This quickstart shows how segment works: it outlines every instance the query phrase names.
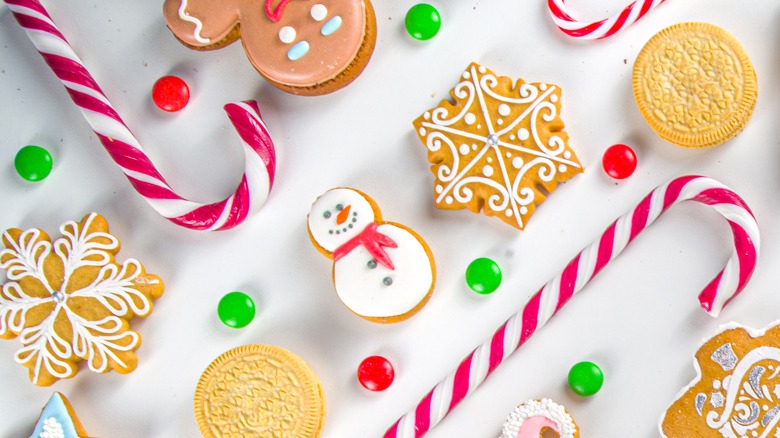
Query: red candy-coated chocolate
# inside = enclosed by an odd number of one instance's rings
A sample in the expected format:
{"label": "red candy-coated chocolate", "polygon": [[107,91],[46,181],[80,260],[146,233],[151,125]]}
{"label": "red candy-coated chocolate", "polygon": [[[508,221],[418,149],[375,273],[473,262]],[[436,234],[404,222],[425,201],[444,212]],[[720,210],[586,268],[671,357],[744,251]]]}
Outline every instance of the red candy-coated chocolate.
{"label": "red candy-coated chocolate", "polygon": [[624,179],[630,176],[634,171],[637,165],[637,160],[636,155],[632,149],[628,146],[623,144],[616,144],[609,147],[604,153],[602,162],[604,171],[611,177],[615,179]]}
{"label": "red candy-coated chocolate", "polygon": [[371,391],[382,391],[388,388],[392,383],[394,379],[394,369],[391,363],[385,358],[381,356],[370,356],[362,361],[358,368],[357,373],[358,380],[363,387]]}
{"label": "red candy-coated chocolate", "polygon": [[190,91],[186,82],[177,76],[164,76],[156,81],[152,90],[152,98],[155,104],[161,109],[168,112],[175,112],[184,108],[188,103],[190,96]]}

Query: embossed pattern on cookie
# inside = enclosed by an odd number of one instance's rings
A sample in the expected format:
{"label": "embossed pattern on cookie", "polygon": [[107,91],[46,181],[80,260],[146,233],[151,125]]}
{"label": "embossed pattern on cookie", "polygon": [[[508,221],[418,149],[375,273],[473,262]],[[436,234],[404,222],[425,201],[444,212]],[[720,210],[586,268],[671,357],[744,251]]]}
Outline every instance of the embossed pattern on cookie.
{"label": "embossed pattern on cookie", "polygon": [[693,148],[716,146],[732,138],[744,128],[751,116],[757,100],[757,78],[747,53],[733,36],[719,27],[705,23],[688,22],[675,25],[663,30],[650,39],[638,55],[633,72],[633,92],[639,111],[650,126],[662,139],[679,146]]}
{"label": "embossed pattern on cookie", "polygon": [[325,417],[325,400],[319,380],[310,367],[299,357],[282,348],[268,345],[247,345],[227,351],[211,363],[201,377],[194,396],[196,423],[205,438],[236,438],[249,436],[273,438],[311,438],[319,436]]}
{"label": "embossed pattern on cookie", "polygon": [[569,145],[560,111],[561,89],[556,85],[544,83],[526,83],[521,79],[516,82],[508,77],[500,77],[482,65],[472,63],[461,76],[461,80],[450,92],[452,101],[443,100],[437,107],[427,111],[413,122],[420,140],[427,146],[431,172],[435,175],[434,196],[436,206],[443,209],[458,209],[467,208],[474,212],[483,211],[485,215],[494,216],[519,229],[523,229],[536,208],[559,184],[582,172],[582,167]]}

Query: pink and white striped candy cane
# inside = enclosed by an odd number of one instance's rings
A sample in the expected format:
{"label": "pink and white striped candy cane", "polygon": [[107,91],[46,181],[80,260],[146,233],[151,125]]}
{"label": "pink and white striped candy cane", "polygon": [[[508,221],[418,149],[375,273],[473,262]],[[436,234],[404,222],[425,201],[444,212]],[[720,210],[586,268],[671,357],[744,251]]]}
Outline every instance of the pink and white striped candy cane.
{"label": "pink and white striped candy cane", "polygon": [[606,38],[613,35],[637,21],[645,15],[652,9],[664,2],[666,0],[637,0],[625,7],[621,12],[603,20],[589,23],[581,22],[571,17],[565,5],[563,0],[547,0],[550,14],[557,27],[566,34],[572,37],[589,40]]}
{"label": "pink and white striped candy cane", "polygon": [[416,407],[401,418],[384,434],[385,438],[420,438],[437,424],[461,401],[472,392],[513,352],[523,344],[614,258],[642,231],[671,206],[680,202],[691,200],[710,206],[727,220],[733,235],[734,249],[725,267],[700,293],[699,300],[703,309],[713,316],[717,316],[721,309],[746,286],[753,272],[759,252],[759,232],[754,216],[743,200],[733,191],[712,179],[685,175],[655,189],[631,211],[618,219],[594,243],[587,247],[568,264],[563,271],[539,290],[521,310],[512,316],[484,343],[467,356],[454,371],[431,390]]}
{"label": "pink and white striped candy cane", "polygon": [[235,192],[224,200],[210,204],[202,204],[187,200],[175,193],[159,172],[66,39],[38,0],[5,0],[17,21],[27,34],[46,62],[65,87],[71,98],[80,110],[113,160],[125,174],[133,186],[155,210],[171,221],[187,228],[199,230],[225,230],[238,225],[265,202],[273,183],[276,157],[273,142],[262,119],[256,101],[227,104],[224,108],[242,141],[245,158],[245,172]]}

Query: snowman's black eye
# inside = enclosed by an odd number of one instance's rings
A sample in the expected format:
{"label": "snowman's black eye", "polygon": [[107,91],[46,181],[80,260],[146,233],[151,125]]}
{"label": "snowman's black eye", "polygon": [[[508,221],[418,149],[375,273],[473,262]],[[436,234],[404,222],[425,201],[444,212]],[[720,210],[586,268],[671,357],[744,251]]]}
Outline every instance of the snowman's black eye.
{"label": "snowman's black eye", "polygon": [[330,211],[326,211],[323,213],[323,217],[326,219],[329,219],[331,217],[331,213]]}
{"label": "snowman's black eye", "polygon": [[341,211],[343,209],[343,205],[342,204],[338,204],[335,206],[335,210],[337,211]]}

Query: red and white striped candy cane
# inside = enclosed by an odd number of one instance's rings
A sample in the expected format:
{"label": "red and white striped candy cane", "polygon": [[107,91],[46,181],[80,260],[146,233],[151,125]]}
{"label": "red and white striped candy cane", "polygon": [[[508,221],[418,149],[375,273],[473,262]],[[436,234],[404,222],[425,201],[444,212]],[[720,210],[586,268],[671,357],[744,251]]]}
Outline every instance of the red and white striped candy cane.
{"label": "red and white striped candy cane", "polygon": [[625,7],[621,12],[603,20],[589,23],[581,22],[571,17],[564,4],[564,0],[547,0],[550,14],[557,27],[566,34],[572,37],[589,40],[606,38],[613,35],[637,21],[645,15],[651,10],[666,0],[637,0]]}
{"label": "red and white striped candy cane", "polygon": [[226,104],[225,110],[242,141],[245,158],[245,172],[235,192],[224,200],[210,204],[202,204],[187,200],[177,194],[164,179],[61,32],[38,0],[5,0],[17,21],[27,34],[46,62],[65,87],[71,98],[80,110],[115,163],[120,167],[136,190],[162,215],[178,225],[197,230],[222,230],[231,228],[243,222],[250,213],[255,211],[264,203],[273,184],[276,157],[273,142],[262,119],[256,101]]}
{"label": "red and white striped candy cane", "polygon": [[685,175],[655,189],[632,210],[613,223],[598,240],[587,247],[568,264],[563,271],[539,290],[521,310],[512,316],[484,343],[467,356],[454,371],[431,390],[414,409],[407,413],[386,432],[385,438],[420,438],[437,424],[461,401],[472,392],[513,352],[523,344],[614,258],[642,231],[671,206],[683,201],[696,201],[710,206],[727,220],[733,235],[734,249],[725,267],[700,293],[699,298],[702,308],[715,317],[725,305],[745,287],[753,272],[759,252],[759,231],[754,216],[743,200],[729,188],[709,178]]}

